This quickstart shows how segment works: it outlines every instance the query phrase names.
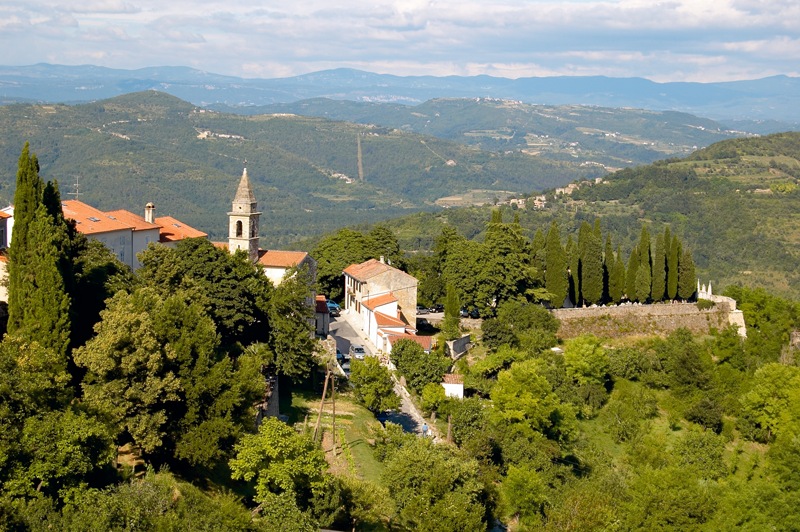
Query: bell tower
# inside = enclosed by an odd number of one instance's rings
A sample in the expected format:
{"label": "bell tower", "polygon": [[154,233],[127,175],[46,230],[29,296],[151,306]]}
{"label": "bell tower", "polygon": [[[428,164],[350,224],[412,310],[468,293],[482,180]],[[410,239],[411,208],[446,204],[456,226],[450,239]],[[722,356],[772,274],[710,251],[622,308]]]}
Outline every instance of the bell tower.
{"label": "bell tower", "polygon": [[259,217],[261,213],[257,211],[257,203],[247,173],[246,165],[232,203],[232,210],[228,213],[229,219],[229,235],[228,240],[229,250],[232,254],[241,249],[247,252],[251,261],[255,263],[258,259],[259,249]]}

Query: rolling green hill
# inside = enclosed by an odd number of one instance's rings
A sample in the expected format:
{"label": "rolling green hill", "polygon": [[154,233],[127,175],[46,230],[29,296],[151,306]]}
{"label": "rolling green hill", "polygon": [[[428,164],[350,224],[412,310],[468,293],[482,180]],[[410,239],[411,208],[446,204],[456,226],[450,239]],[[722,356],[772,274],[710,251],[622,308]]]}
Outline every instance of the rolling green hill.
{"label": "rolling green hill", "polygon": [[[204,110],[164,93],[147,91],[82,105],[13,105],[0,108],[0,202],[12,201],[17,159],[24,141],[30,141],[32,151],[38,154],[44,179],[58,179],[65,199],[76,189],[71,185],[79,181],[80,199],[101,209],[125,208],[138,213],[149,200],[155,203],[158,215],[171,214],[219,239],[227,234],[227,214],[245,159],[263,215],[264,245],[281,247],[299,239],[354,223],[379,221],[413,211],[435,210],[435,199],[476,189],[520,193],[557,186],[578,178],[604,174],[601,169],[539,158],[528,154],[487,152],[457,143],[386,128],[363,126],[317,118],[279,115],[239,116]],[[362,179],[359,175],[358,146],[360,141]]]}
{"label": "rolling green hill", "polygon": [[[701,279],[719,289],[730,284],[764,287],[779,296],[800,299],[800,181],[800,133],[785,133],[759,138],[726,140],[699,151],[684,159],[674,159],[609,174],[601,183],[585,182],[570,195],[556,196],[549,191],[545,209],[514,209],[529,238],[539,229],[546,230],[551,220],[557,220],[564,233],[575,236],[581,222],[599,217],[604,230],[615,236],[615,241],[627,256],[638,237],[642,223],[648,223],[651,234],[657,234],[667,223],[691,251]],[[440,213],[417,214],[392,222],[404,249],[424,252],[432,249],[434,239],[445,225],[456,227],[464,236],[481,239],[492,208],[448,209]],[[512,219],[511,206],[504,206],[504,219]]]}
{"label": "rolling green hill", "polygon": [[376,124],[454,141],[492,151],[523,151],[552,159],[598,164],[618,168],[650,163],[668,156],[684,156],[697,149],[725,139],[747,135],[746,131],[733,131],[714,121],[679,112],[661,112],[627,108],[609,108],[581,105],[537,105],[493,98],[443,98],[430,100],[415,106],[397,104],[358,102],[316,98],[297,102],[256,107],[219,107],[233,112],[258,113],[292,113],[360,123]]}

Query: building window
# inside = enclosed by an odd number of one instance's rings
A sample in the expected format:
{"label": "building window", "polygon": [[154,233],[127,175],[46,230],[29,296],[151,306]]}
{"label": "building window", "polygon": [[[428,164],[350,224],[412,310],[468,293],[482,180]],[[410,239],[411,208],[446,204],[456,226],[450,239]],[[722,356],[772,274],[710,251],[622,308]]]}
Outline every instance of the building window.
{"label": "building window", "polygon": [[236,237],[242,237],[243,228],[242,223],[241,221],[237,221],[236,224]]}

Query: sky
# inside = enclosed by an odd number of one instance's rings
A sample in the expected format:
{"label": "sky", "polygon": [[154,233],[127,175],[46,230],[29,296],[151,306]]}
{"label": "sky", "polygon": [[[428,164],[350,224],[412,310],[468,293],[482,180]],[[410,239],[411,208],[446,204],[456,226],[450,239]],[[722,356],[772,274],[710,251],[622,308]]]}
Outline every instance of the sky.
{"label": "sky", "polygon": [[543,0],[307,0],[260,1],[182,0],[0,0],[0,64],[12,66],[45,63],[72,65],[86,64],[125,69],[159,66],[187,66],[213,73],[250,78],[277,78],[342,67],[399,75],[490,75],[510,78],[565,75],[603,75],[613,77],[643,77],[657,82],[680,81],[710,82],[760,78],[781,74],[800,77],[800,0],[576,0],[555,2]]}

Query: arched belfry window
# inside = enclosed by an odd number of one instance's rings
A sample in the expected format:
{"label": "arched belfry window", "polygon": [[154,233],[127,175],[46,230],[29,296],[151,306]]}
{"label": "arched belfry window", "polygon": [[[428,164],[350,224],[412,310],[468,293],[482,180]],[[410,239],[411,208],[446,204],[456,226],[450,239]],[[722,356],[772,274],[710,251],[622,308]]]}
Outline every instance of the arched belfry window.
{"label": "arched belfry window", "polygon": [[242,237],[243,227],[242,223],[241,221],[237,221],[236,224],[236,237]]}

